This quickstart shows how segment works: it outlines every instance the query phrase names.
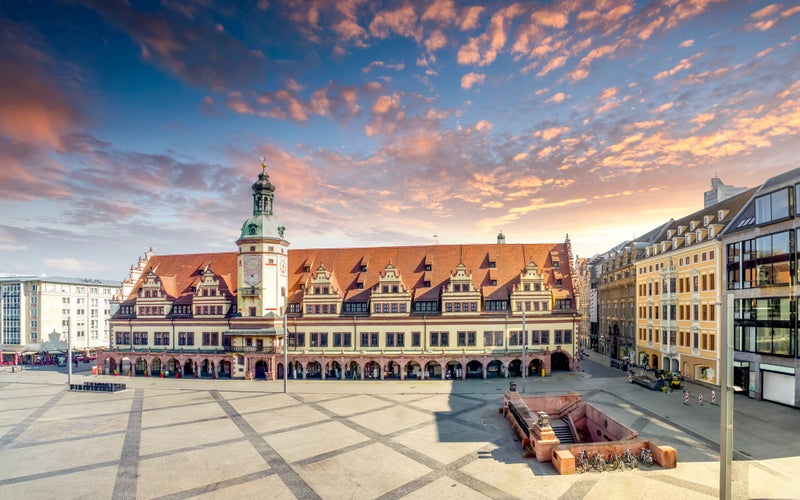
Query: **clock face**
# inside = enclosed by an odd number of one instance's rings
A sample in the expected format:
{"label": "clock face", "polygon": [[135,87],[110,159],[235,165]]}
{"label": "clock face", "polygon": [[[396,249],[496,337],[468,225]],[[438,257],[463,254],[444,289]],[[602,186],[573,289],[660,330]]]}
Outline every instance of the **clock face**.
{"label": "clock face", "polygon": [[244,282],[249,285],[258,285],[261,281],[261,260],[260,256],[251,256],[253,255],[244,257]]}
{"label": "clock face", "polygon": [[286,262],[284,259],[281,259],[280,264],[280,274],[283,276],[285,276],[287,267]]}

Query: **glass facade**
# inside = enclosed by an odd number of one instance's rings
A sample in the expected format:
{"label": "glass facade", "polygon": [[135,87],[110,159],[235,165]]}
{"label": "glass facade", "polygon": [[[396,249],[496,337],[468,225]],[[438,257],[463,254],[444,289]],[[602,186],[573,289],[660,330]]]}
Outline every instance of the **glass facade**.
{"label": "glass facade", "polygon": [[795,298],[779,297],[778,298],[738,299],[734,301],[734,350],[739,351],[780,356],[797,356],[796,302]]}
{"label": "glass facade", "polygon": [[20,334],[21,330],[20,321],[20,305],[21,289],[19,283],[3,285],[0,291],[0,298],[2,302],[2,344],[20,344]]}
{"label": "glass facade", "polygon": [[743,289],[768,286],[788,286],[794,283],[797,257],[795,255],[797,244],[794,230],[789,230],[729,244],[727,248],[727,265],[728,289]]}

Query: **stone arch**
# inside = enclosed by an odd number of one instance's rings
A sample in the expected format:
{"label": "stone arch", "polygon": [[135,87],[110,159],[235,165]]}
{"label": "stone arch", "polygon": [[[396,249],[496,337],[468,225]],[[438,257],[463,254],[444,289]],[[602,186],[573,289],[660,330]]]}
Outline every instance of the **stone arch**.
{"label": "stone arch", "polygon": [[128,356],[123,356],[119,361],[118,365],[118,369],[119,375],[132,375],[133,364],[131,360]]}
{"label": "stone arch", "polygon": [[463,366],[461,362],[457,360],[449,360],[446,365],[446,370],[445,379],[453,379],[462,378],[463,374]]}
{"label": "stone arch", "polygon": [[409,360],[405,365],[405,377],[408,378],[420,379],[423,378],[423,374],[421,364],[415,360]]}
{"label": "stone arch", "polygon": [[505,367],[502,361],[498,359],[495,359],[488,362],[486,368],[486,374],[487,378],[501,378],[505,377]]}
{"label": "stone arch", "polygon": [[143,357],[139,357],[135,359],[134,368],[134,375],[139,376],[144,376],[149,375],[148,368],[148,364],[147,360]]}
{"label": "stone arch", "polygon": [[382,367],[376,360],[370,360],[365,363],[364,368],[364,378],[371,379],[380,379],[382,375]]}
{"label": "stone arch", "polygon": [[322,367],[322,363],[316,359],[310,361],[306,364],[305,371],[305,379],[319,379],[323,378]]}
{"label": "stone arch", "polygon": [[337,379],[341,379],[342,375],[342,367],[340,362],[336,360],[329,360],[325,366],[326,378]]}
{"label": "stone arch", "polygon": [[348,360],[345,365],[345,377],[349,379],[356,380],[361,379],[361,366],[357,360]]}
{"label": "stone arch", "polygon": [[232,371],[233,366],[230,360],[225,359],[219,361],[218,368],[218,376],[226,378],[232,378],[233,370]]}
{"label": "stone arch", "polygon": [[163,371],[163,367],[162,360],[158,357],[152,357],[150,364],[151,375],[159,375]]}
{"label": "stone arch", "polygon": [[544,369],[545,369],[543,360],[537,358],[533,358],[529,364],[529,369],[528,376],[541,376]]}
{"label": "stone arch", "polygon": [[254,365],[254,378],[261,380],[267,380],[270,372],[270,367],[268,361],[263,359],[258,359]]}
{"label": "stone arch", "polygon": [[389,360],[384,364],[383,371],[384,375],[383,376],[384,379],[401,379],[401,372],[402,368],[400,363],[395,360]]}
{"label": "stone arch", "polygon": [[520,358],[515,358],[510,361],[508,368],[508,372],[509,376],[514,377],[522,377],[522,362]]}
{"label": "stone arch", "polygon": [[466,369],[465,378],[485,378],[484,367],[482,362],[478,360],[474,359],[466,363]]}
{"label": "stone arch", "polygon": [[556,371],[570,371],[570,360],[568,355],[564,351],[558,350],[550,355],[551,366],[551,370]]}
{"label": "stone arch", "polygon": [[426,378],[434,379],[437,378],[443,378],[444,372],[441,364],[436,360],[430,360],[425,366],[425,374]]}

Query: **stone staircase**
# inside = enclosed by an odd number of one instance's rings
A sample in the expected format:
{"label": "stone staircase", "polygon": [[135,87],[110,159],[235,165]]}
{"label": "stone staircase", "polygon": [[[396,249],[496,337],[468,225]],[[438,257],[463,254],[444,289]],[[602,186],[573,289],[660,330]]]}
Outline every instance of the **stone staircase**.
{"label": "stone staircase", "polygon": [[556,436],[559,440],[561,444],[570,444],[575,443],[575,441],[568,424],[564,419],[553,421],[552,420],[551,425]]}

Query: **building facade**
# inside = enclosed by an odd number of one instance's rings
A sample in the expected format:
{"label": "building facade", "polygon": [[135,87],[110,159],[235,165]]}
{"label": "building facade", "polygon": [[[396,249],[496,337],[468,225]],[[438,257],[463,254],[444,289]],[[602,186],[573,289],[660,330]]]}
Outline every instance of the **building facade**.
{"label": "building facade", "polygon": [[[580,370],[576,355],[575,331],[580,322],[569,238],[555,244],[505,244],[504,237],[491,244],[312,249],[292,249],[273,213],[275,189],[264,169],[253,187],[253,214],[242,226],[236,252],[162,256],[146,253],[123,284],[119,310],[111,320],[112,348],[98,357],[100,371],[141,375],[277,379],[287,374],[293,378],[377,379],[499,377],[548,374],[553,370]],[[284,367],[284,348],[290,363]]]}
{"label": "building facade", "polygon": [[734,385],[740,388],[753,398],[767,400],[796,407],[800,406],[800,382],[798,382],[797,289],[800,234],[798,221],[800,216],[800,168],[766,180],[723,233],[722,240],[726,261],[723,283],[725,292],[733,296]]}
{"label": "building facade", "polygon": [[635,240],[624,242],[593,260],[596,270],[595,287],[597,294],[597,331],[593,343],[593,349],[608,356],[613,359],[634,361],[636,340],[636,262],[644,256],[647,248],[652,243],[661,239],[669,223],[645,234]]}
{"label": "building facade", "polygon": [[754,193],[752,189],[670,223],[662,239],[654,242],[646,248],[644,257],[636,262],[637,363],[650,368],[678,372],[691,379],[704,381],[710,384],[718,385],[720,343],[719,336],[722,324],[722,279],[724,256],[721,234]]}
{"label": "building facade", "polygon": [[0,277],[0,339],[5,361],[9,361],[23,353],[33,357],[41,344],[48,341],[54,331],[60,340],[66,343],[68,335],[74,349],[92,350],[109,346],[111,301],[120,291],[120,282],[63,277],[20,276]]}

